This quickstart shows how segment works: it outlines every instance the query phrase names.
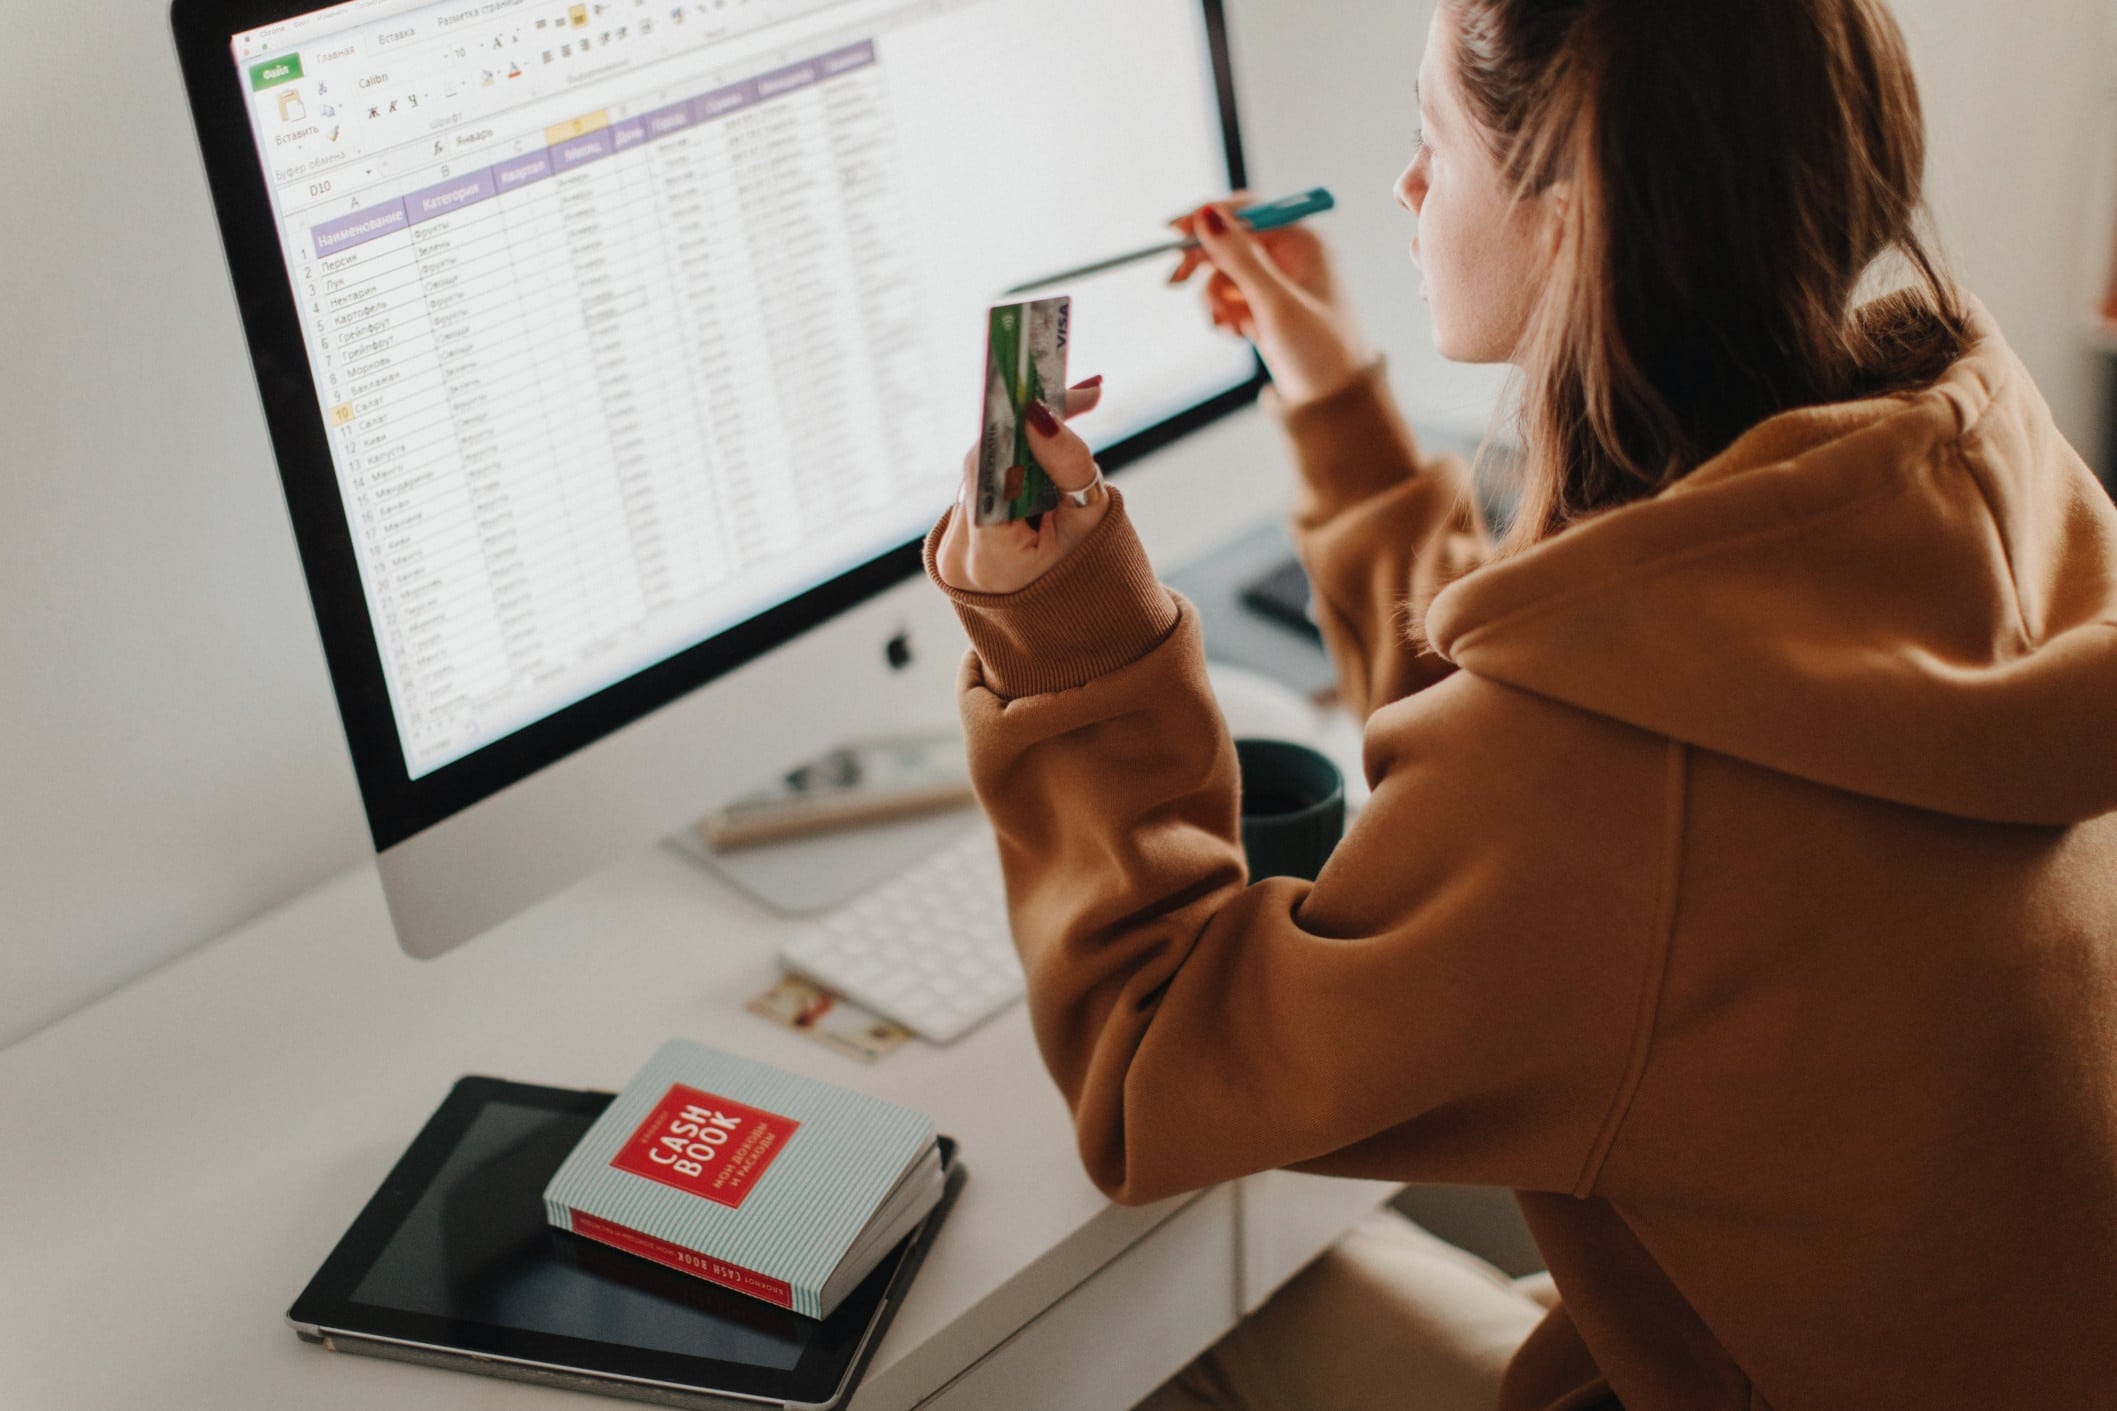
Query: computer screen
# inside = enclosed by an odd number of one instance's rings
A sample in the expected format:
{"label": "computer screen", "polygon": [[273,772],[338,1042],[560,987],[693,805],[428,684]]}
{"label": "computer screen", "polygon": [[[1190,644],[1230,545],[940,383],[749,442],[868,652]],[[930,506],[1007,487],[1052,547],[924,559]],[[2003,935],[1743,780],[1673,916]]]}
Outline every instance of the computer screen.
{"label": "computer screen", "polygon": [[[1167,220],[1240,178],[1216,7],[1193,0],[512,0],[418,4],[357,0],[236,31],[225,82],[241,93],[292,306],[365,623],[320,611],[380,848],[663,695],[754,654],[894,568],[952,498],[980,405],[984,310],[1018,281],[1150,240]],[[1072,284],[1074,376],[1103,373],[1109,393],[1083,432],[1103,452],[1256,385],[1250,349],[1209,329],[1161,262]],[[315,591],[333,571],[308,550],[325,513],[321,468],[288,489]],[[521,736],[605,697],[617,706],[522,753]],[[511,745],[507,763],[422,798],[421,784]],[[346,647],[364,625],[378,675]]]}

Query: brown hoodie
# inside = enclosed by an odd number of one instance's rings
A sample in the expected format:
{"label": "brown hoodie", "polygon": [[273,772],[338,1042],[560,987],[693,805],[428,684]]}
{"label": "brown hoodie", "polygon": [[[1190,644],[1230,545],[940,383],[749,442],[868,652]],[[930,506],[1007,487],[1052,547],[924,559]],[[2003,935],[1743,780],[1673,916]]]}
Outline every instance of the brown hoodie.
{"label": "brown hoodie", "polygon": [[1296,527],[1346,698],[1364,711],[1371,799],[1317,883],[1245,880],[1231,745],[1209,694],[1194,610],[1156,582],[1120,504],[1044,581],[1005,598],[953,593],[974,645],[961,685],[975,781],[997,828],[1039,1047],[1072,1107],[1086,1170],[1117,1201],[1142,1202],[1269,1168],[1512,1187],[1563,1298],[1509,1367],[1503,1411],[1622,1406],[1634,1410],[2117,1408],[2117,516],[1981,307],[1972,351],[1924,393],[1796,411],[1769,420],[1673,488],[1456,581],[1432,601],[1423,654],[1405,632],[1422,576],[1468,568],[1485,551],[1458,461],[1422,459],[1376,375],[1282,416],[1306,485]]}

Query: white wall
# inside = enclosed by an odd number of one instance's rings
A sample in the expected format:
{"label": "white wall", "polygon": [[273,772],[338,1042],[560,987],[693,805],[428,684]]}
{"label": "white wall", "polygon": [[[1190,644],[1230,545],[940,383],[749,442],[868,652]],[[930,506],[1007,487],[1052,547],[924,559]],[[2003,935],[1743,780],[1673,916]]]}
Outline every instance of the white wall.
{"label": "white wall", "polygon": [[[0,1046],[359,860],[366,834],[300,577],[158,0],[4,1],[0,14],[0,291],[0,800]],[[1899,0],[1929,90],[1940,218],[1971,280],[2012,333],[2077,444],[2095,446],[2096,370],[2077,343],[2088,217],[2082,192],[2099,63],[2117,72],[2097,34],[2099,0]],[[1490,371],[1452,368],[1432,356],[1404,249],[1411,228],[1388,196],[1413,125],[1410,87],[1427,7],[1388,0],[1231,0],[1258,188],[1332,185],[1348,208],[1335,222],[1353,287],[1415,413],[1458,428],[1481,429],[1497,382]]]}
{"label": "white wall", "polygon": [[1919,70],[1932,140],[1932,199],[1944,238],[1967,283],[1984,299],[2039,382],[2062,430],[2092,461],[2102,453],[2101,418],[2110,363],[2087,350],[2085,324],[2108,266],[2109,212],[2090,209],[2112,189],[2111,175],[2096,168],[2117,158],[2107,138],[2117,121],[2117,6],[2096,0],[1895,0]]}
{"label": "white wall", "polygon": [[0,467],[7,509],[0,523],[0,1043],[15,1038],[312,884],[360,855],[365,833],[259,410],[168,35],[165,7],[151,0],[5,1],[0,65],[0,289]]}

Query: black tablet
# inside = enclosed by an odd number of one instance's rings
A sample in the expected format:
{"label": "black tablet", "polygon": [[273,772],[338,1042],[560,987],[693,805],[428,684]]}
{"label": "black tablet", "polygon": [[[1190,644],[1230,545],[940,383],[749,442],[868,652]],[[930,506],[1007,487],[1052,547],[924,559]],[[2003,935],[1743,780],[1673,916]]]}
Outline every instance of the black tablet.
{"label": "black tablet", "polygon": [[812,1320],[556,1229],[546,1222],[541,1196],[548,1179],[612,1096],[468,1076],[457,1083],[287,1314],[298,1335],[329,1348],[671,1405],[733,1411],[840,1406],[856,1383],[964,1179],[950,1138],[941,1138],[946,1184],[941,1203],[826,1320]]}

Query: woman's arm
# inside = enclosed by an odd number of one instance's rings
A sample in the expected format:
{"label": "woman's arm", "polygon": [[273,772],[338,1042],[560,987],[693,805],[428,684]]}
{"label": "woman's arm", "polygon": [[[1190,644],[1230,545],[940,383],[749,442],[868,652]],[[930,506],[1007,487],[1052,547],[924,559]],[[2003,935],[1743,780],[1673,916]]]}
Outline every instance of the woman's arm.
{"label": "woman's arm", "polygon": [[[1106,516],[1055,567],[1015,593],[950,592],[975,645],[960,683],[973,780],[996,829],[1037,1042],[1073,1113],[1086,1171],[1112,1198],[1134,1204],[1275,1166],[1569,1191],[1588,1179],[1601,1134],[1611,1125],[1659,948],[1653,922],[1663,863],[1636,842],[1660,834],[1666,795],[1657,740],[1464,676],[1397,707],[1370,731],[1371,801],[1316,886],[1281,878],[1248,886],[1238,835],[1236,761],[1207,684],[1201,635],[1189,605],[1156,582],[1115,492]],[[947,522],[927,541],[930,571]]]}
{"label": "woman's arm", "polygon": [[1310,229],[1250,232],[1220,207],[1208,207],[1179,223],[1201,243],[1176,272],[1180,281],[1210,266],[1203,293],[1213,323],[1252,339],[1275,379],[1267,399],[1291,441],[1303,485],[1293,530],[1315,593],[1317,616],[1339,676],[1341,699],[1363,717],[1446,676],[1450,664],[1421,648],[1417,614],[1439,586],[1481,562],[1489,548],[1460,459],[1421,457],[1351,311],[1340,296],[1329,250]]}
{"label": "woman's arm", "polygon": [[1459,456],[1424,457],[1395,404],[1379,360],[1321,398],[1290,406],[1270,391],[1265,399],[1289,442],[1301,485],[1291,528],[1311,581],[1316,617],[1337,670],[1342,702],[1364,718],[1380,707],[1431,685],[1453,671],[1452,664],[1426,648],[1418,615],[1440,587],[1474,568],[1490,551],[1490,538],[1477,512],[1467,470]]}

